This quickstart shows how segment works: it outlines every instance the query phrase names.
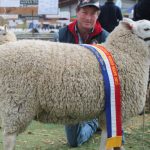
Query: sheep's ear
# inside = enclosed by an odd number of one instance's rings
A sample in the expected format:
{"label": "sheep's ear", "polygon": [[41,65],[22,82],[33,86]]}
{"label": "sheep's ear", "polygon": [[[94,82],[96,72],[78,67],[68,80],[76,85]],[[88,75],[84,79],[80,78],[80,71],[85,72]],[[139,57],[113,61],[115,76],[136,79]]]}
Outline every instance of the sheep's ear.
{"label": "sheep's ear", "polygon": [[128,18],[123,18],[122,22],[121,20],[120,23],[126,27],[127,29],[132,30],[137,27],[136,26],[136,25],[134,21]]}
{"label": "sheep's ear", "polygon": [[6,23],[4,26],[5,33],[7,33],[8,29],[8,25]]}

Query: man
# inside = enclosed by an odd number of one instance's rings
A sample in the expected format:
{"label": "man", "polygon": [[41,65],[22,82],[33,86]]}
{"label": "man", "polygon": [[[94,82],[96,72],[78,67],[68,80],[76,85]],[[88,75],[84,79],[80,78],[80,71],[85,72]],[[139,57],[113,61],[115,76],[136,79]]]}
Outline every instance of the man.
{"label": "man", "polygon": [[102,29],[100,23],[96,21],[100,13],[99,6],[94,3],[93,0],[80,0],[78,3],[76,10],[76,12],[77,20],[73,22],[67,26],[59,30],[59,40],[60,42],[71,43],[79,44],[82,43],[99,43],[104,42],[108,34],[107,33],[107,32]]}
{"label": "man", "polygon": [[[102,29],[100,24],[97,20],[98,17],[100,12],[99,7],[99,5],[96,5],[93,0],[80,0],[77,5],[76,12],[77,20],[65,27],[60,29],[58,35],[58,40],[56,41],[67,43],[81,44],[84,43],[90,44],[95,43],[100,43],[104,42],[108,34],[104,29]],[[96,131],[98,127],[98,123],[97,119],[93,119],[93,120],[73,125],[67,125],[65,126],[68,143],[71,147],[76,147],[87,141]]]}
{"label": "man", "polygon": [[[100,12],[99,7],[99,5],[94,3],[94,0],[79,0],[78,5],[77,3],[76,14],[77,18],[76,20],[65,27],[60,29],[57,38],[55,36],[55,41],[57,41],[67,43],[81,44],[83,43],[90,44],[106,42],[105,41],[108,35],[108,32],[103,29],[100,24],[97,20]],[[71,147],[75,147],[79,146],[85,142],[88,141],[91,136],[95,133],[99,126],[98,123],[97,118],[92,120],[80,123],[73,125],[66,125],[65,127],[68,143]],[[115,148],[115,150],[120,150],[120,148]]]}
{"label": "man", "polygon": [[150,20],[150,8],[149,10],[150,4],[150,0],[139,0],[138,2],[134,7],[134,9],[133,20],[137,21],[138,20],[147,19],[145,20]]}
{"label": "man", "polygon": [[104,5],[100,7],[101,12],[98,18],[99,21],[104,29],[109,32],[112,32],[114,28],[118,25],[120,20],[122,20],[123,17],[122,16],[121,9],[117,6],[115,4],[114,0],[107,0]]}

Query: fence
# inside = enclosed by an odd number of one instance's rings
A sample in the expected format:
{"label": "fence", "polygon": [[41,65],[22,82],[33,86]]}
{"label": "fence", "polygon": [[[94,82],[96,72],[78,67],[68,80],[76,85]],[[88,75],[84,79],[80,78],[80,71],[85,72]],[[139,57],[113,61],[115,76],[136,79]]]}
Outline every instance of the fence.
{"label": "fence", "polygon": [[54,37],[55,33],[29,33],[25,32],[27,33],[19,32],[17,33],[15,33],[18,40],[27,39],[32,39],[39,40],[37,39],[43,40],[47,40],[54,41]]}

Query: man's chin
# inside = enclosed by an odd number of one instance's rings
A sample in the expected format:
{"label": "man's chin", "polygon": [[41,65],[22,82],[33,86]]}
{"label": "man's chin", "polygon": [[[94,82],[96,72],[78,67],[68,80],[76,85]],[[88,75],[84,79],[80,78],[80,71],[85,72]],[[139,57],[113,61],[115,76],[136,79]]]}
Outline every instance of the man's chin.
{"label": "man's chin", "polygon": [[84,29],[87,31],[89,31],[93,28],[90,26],[84,26]]}

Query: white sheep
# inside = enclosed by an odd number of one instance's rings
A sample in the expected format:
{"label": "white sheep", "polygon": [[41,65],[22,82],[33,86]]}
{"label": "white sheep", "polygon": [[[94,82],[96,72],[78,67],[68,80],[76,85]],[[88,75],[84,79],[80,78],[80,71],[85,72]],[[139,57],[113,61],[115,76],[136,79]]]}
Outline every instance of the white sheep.
{"label": "white sheep", "polygon": [[5,43],[12,42],[17,40],[15,34],[7,29],[7,25],[3,25],[5,26],[0,26],[0,45],[1,45]]}
{"label": "white sheep", "polygon": [[[4,150],[13,150],[15,146],[16,137],[20,132],[24,131],[31,121],[36,117],[39,121],[44,122],[70,124],[92,119],[96,117],[101,119],[100,123],[103,129],[100,149],[105,150],[106,134],[104,116],[104,99],[105,95],[104,92],[103,77],[99,68],[99,63],[93,54],[85,48],[75,44],[67,44],[47,41],[25,40],[21,41],[11,42],[1,45],[0,46],[0,111],[2,122],[2,126],[4,130]],[[115,60],[121,82],[122,102],[122,110],[123,120],[127,119],[141,112],[145,104],[146,90],[148,79],[148,73],[150,62],[149,63],[150,55],[150,50],[143,40],[143,37],[147,39],[150,37],[150,22],[145,20],[134,22],[129,19],[126,19],[120,23],[118,27],[110,34],[105,44],[103,44],[112,54]],[[150,47],[150,44],[147,40],[147,42]]]}
{"label": "white sheep", "polygon": [[[3,25],[5,26],[0,26],[0,45],[10,42],[16,41],[17,39],[15,34],[14,33],[14,32],[9,31],[7,27],[7,25]],[[0,120],[0,127],[1,125],[1,118]]]}

